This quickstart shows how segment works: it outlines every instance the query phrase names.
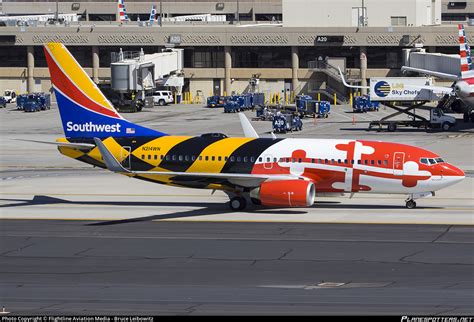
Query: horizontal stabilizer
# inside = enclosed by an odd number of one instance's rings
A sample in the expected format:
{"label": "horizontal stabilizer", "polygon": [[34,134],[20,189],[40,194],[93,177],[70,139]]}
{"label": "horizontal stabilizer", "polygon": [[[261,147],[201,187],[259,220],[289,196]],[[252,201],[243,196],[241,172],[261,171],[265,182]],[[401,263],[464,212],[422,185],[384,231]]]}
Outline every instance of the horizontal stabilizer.
{"label": "horizontal stabilizer", "polygon": [[64,147],[68,147],[78,149],[82,149],[86,150],[94,148],[95,146],[94,144],[82,143],[59,142],[42,141],[34,140],[19,139],[16,139],[14,140],[29,142],[47,144],[49,144]]}

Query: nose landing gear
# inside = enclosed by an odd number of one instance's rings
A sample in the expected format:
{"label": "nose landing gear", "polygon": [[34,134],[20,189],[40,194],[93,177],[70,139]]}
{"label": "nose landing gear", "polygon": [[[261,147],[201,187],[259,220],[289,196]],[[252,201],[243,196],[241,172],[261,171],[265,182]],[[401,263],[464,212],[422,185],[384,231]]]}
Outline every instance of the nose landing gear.
{"label": "nose landing gear", "polygon": [[415,199],[418,199],[431,196],[435,196],[435,193],[433,192],[424,192],[420,193],[410,194],[406,200],[405,199],[406,204],[406,208],[411,209],[412,209],[416,208],[416,204]]}
{"label": "nose landing gear", "polygon": [[410,199],[406,201],[406,208],[411,209],[415,208],[416,206],[416,202],[412,199]]}

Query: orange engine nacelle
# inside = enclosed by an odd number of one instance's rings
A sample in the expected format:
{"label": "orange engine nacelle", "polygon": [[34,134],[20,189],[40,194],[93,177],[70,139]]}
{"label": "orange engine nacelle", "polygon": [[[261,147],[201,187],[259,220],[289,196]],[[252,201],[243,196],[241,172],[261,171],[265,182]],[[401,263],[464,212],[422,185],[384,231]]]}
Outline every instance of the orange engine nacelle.
{"label": "orange engine nacelle", "polygon": [[310,206],[314,203],[315,195],[315,187],[313,183],[305,180],[284,180],[280,181],[273,181],[263,182],[260,187],[251,192],[251,196],[261,201],[262,205],[267,206],[304,207]]}

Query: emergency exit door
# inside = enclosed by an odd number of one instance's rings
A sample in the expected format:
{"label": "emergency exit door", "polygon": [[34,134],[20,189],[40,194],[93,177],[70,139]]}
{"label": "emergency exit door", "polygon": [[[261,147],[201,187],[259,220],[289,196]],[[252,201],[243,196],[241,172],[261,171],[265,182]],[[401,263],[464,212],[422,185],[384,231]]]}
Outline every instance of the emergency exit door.
{"label": "emergency exit door", "polygon": [[405,153],[401,152],[397,152],[394,154],[394,158],[393,165],[394,175],[397,175],[402,176],[403,174],[404,157]]}

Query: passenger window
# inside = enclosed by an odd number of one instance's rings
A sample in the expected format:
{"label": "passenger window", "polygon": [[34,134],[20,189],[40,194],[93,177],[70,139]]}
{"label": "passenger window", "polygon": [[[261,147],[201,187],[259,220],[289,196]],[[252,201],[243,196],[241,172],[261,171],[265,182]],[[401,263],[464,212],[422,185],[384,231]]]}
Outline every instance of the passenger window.
{"label": "passenger window", "polygon": [[166,155],[165,158],[166,161],[169,161],[170,160],[170,156],[168,155]]}
{"label": "passenger window", "polygon": [[178,158],[179,161],[183,161],[183,156],[181,155],[179,155]]}
{"label": "passenger window", "polygon": [[357,160],[357,162],[359,165],[362,164],[361,160]]}
{"label": "passenger window", "polygon": [[338,159],[337,162],[339,164],[341,164],[341,159]]}
{"label": "passenger window", "polygon": [[372,166],[373,165],[375,164],[375,161],[373,160],[370,161]]}
{"label": "passenger window", "polygon": [[230,159],[231,162],[234,162],[235,161],[235,157],[233,156],[231,156]]}
{"label": "passenger window", "polygon": [[145,159],[145,155],[142,155],[141,158],[144,159]]}
{"label": "passenger window", "polygon": [[311,163],[315,163],[315,159],[313,157],[311,160]]}
{"label": "passenger window", "polygon": [[302,161],[302,159],[300,158],[298,158],[298,163],[301,163]]}
{"label": "passenger window", "polygon": [[318,163],[321,164],[322,163],[322,159],[318,159]]}
{"label": "passenger window", "polygon": [[262,157],[259,157],[258,160],[260,162],[262,162]]}
{"label": "passenger window", "polygon": [[160,155],[160,160],[163,160],[164,156],[162,155]]}
{"label": "passenger window", "polygon": [[184,156],[185,161],[189,161],[189,156],[187,155]]}
{"label": "passenger window", "polygon": [[381,160],[378,160],[377,163],[379,165],[383,164],[382,163]]}
{"label": "passenger window", "polygon": [[346,159],[344,159],[344,164],[348,164],[348,160]]}
{"label": "passenger window", "polygon": [[333,159],[331,159],[331,164],[335,164],[335,160]]}
{"label": "passenger window", "polygon": [[255,161],[255,157],[252,156],[250,159],[250,162],[254,163]]}
{"label": "passenger window", "polygon": [[208,161],[209,160],[209,156],[205,156],[205,161]]}
{"label": "passenger window", "polygon": [[[237,156],[236,160],[237,162],[241,162],[241,157],[239,156]],[[267,158],[267,163],[269,160],[269,158]]]}
{"label": "passenger window", "polygon": [[201,155],[198,157],[199,161],[202,161],[202,156]]}
{"label": "passenger window", "polygon": [[324,162],[326,164],[328,164],[328,159],[325,159]]}
{"label": "passenger window", "polygon": [[270,162],[270,157],[267,157],[266,160],[266,162]]}
{"label": "passenger window", "polygon": [[154,155],[154,160],[157,160],[157,155]]}
{"label": "passenger window", "polygon": [[177,157],[176,159],[176,155],[172,155],[172,160],[175,161],[176,161]]}
{"label": "passenger window", "polygon": [[351,161],[352,166],[355,162],[355,160],[351,160]]}
{"label": "passenger window", "polygon": [[388,160],[384,160],[384,165],[387,166],[388,166]]}
{"label": "passenger window", "polygon": [[275,156],[273,160],[276,164],[277,161],[277,158]]}
{"label": "passenger window", "polygon": [[221,161],[222,159],[222,157],[220,156],[218,156],[218,161]]}
{"label": "passenger window", "polygon": [[148,160],[151,160],[151,155],[148,155]]}
{"label": "passenger window", "polygon": [[243,157],[243,162],[247,162],[248,161],[248,157],[246,156]]}
{"label": "passenger window", "polygon": [[228,161],[228,157],[226,155],[224,158],[225,161]]}
{"label": "passenger window", "polygon": [[191,160],[194,161],[196,160],[196,156],[194,155],[192,155]]}
{"label": "passenger window", "polygon": [[215,161],[215,156],[212,156],[211,159],[213,161]]}
{"label": "passenger window", "polygon": [[364,160],[364,164],[367,165],[368,164],[368,160]]}

